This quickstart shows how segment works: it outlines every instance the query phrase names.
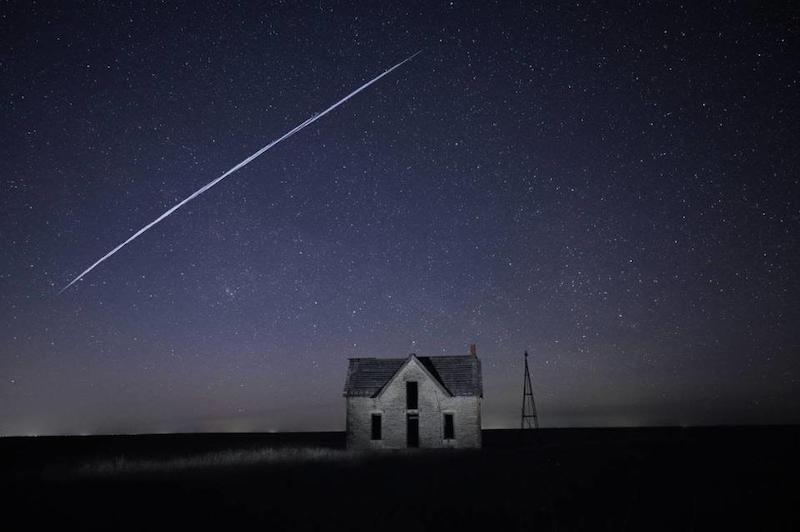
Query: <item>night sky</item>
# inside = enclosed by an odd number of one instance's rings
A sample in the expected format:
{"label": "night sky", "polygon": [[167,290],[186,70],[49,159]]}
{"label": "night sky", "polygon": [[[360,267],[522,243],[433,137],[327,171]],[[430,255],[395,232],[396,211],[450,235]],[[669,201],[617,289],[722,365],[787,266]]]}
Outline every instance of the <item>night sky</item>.
{"label": "night sky", "polygon": [[[613,11],[598,3],[433,3],[357,6],[319,1],[300,7],[294,4],[228,6],[202,5],[10,3],[0,9],[0,435],[23,434],[344,429],[343,389],[348,357],[465,354],[473,342],[483,362],[485,428],[518,426],[521,403],[523,350],[529,350],[535,396],[542,426],[670,425],[800,422],[800,149],[800,17],[791,6],[765,11],[731,2],[708,8],[648,3]],[[173,205],[280,135],[418,50],[422,54],[172,215],[62,293],[60,289],[101,256]]]}

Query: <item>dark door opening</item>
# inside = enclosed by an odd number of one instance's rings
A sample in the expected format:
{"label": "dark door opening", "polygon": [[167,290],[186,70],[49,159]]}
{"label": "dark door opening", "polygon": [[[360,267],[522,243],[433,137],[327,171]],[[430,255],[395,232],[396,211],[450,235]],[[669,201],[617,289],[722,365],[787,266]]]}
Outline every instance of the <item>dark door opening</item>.
{"label": "dark door opening", "polygon": [[407,447],[411,448],[415,448],[419,447],[419,419],[418,415],[408,414],[407,417]]}

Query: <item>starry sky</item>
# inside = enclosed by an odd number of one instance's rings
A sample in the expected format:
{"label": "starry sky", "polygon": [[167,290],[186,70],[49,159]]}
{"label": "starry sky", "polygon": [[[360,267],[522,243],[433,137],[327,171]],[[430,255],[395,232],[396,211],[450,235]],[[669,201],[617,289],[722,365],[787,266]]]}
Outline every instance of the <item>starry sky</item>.
{"label": "starry sky", "polygon": [[[769,11],[736,2],[705,6],[643,2],[612,10],[600,3],[410,2],[363,5],[319,1],[266,4],[47,3],[13,2],[0,9],[0,250],[0,435],[197,431],[344,430],[343,387],[348,357],[465,354],[473,342],[484,365],[484,428],[519,426],[523,352],[527,348],[542,426],[674,425],[800,422],[800,185],[798,181],[800,16],[794,7],[772,3]],[[169,217],[63,293],[58,291],[97,259],[174,204],[283,133],[419,49],[422,54]]]}

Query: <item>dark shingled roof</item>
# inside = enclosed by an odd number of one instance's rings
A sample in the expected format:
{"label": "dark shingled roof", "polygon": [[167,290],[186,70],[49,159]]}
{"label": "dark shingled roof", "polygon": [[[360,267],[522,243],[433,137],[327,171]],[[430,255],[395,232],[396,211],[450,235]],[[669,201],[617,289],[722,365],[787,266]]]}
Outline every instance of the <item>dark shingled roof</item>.
{"label": "dark shingled roof", "polygon": [[[446,390],[455,396],[483,396],[480,359],[473,356],[445,356],[425,357],[413,355]],[[349,359],[349,367],[343,396],[352,396],[375,397],[410,357],[404,358],[355,358]]]}

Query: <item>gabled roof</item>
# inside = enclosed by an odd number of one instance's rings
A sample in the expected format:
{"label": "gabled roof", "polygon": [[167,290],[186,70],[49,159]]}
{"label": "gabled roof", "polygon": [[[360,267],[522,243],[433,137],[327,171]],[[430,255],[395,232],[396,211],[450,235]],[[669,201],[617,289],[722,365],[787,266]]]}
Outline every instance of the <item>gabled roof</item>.
{"label": "gabled roof", "polygon": [[384,392],[406,367],[413,362],[417,364],[424,374],[428,376],[439,389],[447,396],[453,397],[453,395],[444,385],[438,376],[434,376],[428,368],[413,352],[405,361],[394,375],[381,389],[374,397],[380,397]]}
{"label": "gabled roof", "polygon": [[349,358],[349,364],[347,378],[344,390],[344,396],[376,397],[384,387],[404,365],[412,357],[419,361],[423,366],[438,383],[453,396],[483,396],[480,360],[474,356],[442,356],[428,357],[412,355],[402,358]]}

